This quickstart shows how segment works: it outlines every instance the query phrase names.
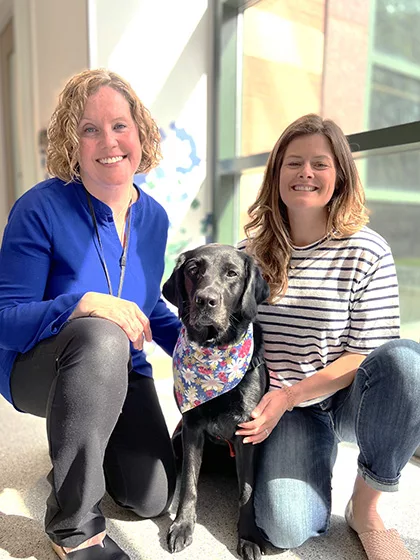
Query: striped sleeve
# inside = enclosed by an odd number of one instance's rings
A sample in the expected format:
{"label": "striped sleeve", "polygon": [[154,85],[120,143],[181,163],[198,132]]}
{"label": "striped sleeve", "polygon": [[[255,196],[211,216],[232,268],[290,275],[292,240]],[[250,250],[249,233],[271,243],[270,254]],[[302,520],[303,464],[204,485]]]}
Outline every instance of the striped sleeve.
{"label": "striped sleeve", "polygon": [[388,247],[384,254],[380,255],[370,267],[366,274],[359,280],[352,291],[350,306],[350,327],[347,342],[346,351],[367,354],[388,340],[398,338],[400,325],[399,298],[397,277],[394,260]]}

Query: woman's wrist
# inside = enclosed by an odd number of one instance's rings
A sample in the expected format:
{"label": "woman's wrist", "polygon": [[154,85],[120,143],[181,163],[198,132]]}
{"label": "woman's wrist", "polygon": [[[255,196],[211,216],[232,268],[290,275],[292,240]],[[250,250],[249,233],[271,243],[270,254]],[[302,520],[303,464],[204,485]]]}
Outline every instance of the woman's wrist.
{"label": "woman's wrist", "polygon": [[296,405],[296,399],[294,393],[294,392],[291,387],[283,385],[282,388],[286,396],[287,402],[287,410],[291,412]]}
{"label": "woman's wrist", "polygon": [[89,316],[90,312],[89,307],[89,300],[91,292],[86,292],[79,301],[69,318],[69,320],[81,317]]}

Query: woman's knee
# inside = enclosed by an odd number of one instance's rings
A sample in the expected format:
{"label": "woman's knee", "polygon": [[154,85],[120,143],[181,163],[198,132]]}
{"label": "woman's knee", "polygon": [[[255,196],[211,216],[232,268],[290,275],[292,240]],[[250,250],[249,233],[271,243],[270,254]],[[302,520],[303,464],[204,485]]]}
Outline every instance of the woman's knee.
{"label": "woman's knee", "polygon": [[299,547],[310,538],[322,535],[328,530],[330,515],[330,506],[324,502],[316,491],[309,485],[303,481],[291,479],[270,480],[264,489],[256,488],[254,503],[256,523],[266,537],[275,547],[283,549],[291,549]]}
{"label": "woman's knee", "polygon": [[413,340],[405,339],[399,339],[390,341],[379,347],[371,353],[361,365],[361,369],[371,376],[383,377],[389,382],[405,387],[411,393],[420,391],[420,344]]}
{"label": "woman's knee", "polygon": [[72,320],[60,334],[59,346],[61,350],[58,363],[59,369],[63,370],[69,367],[76,368],[80,366],[89,373],[89,383],[96,382],[116,381],[119,371],[126,377],[130,351],[129,339],[123,330],[116,324],[106,319],[90,317],[85,317]]}
{"label": "woman's knee", "polygon": [[59,335],[57,350],[57,373],[56,380],[51,389],[49,400],[51,405],[55,402],[62,402],[82,416],[88,413],[93,418],[100,419],[105,409],[110,418],[114,418],[114,423],[120,413],[127,391],[128,380],[129,342],[127,337],[119,326],[107,320],[96,318],[78,318],[68,324]]}
{"label": "woman's knee", "polygon": [[[141,472],[129,468],[125,468],[116,457],[111,458],[107,452],[104,468],[105,467],[107,490],[111,497],[122,507],[132,511],[142,518],[152,518],[157,517],[165,513],[171,504],[175,490],[176,478],[174,469],[168,469],[162,460],[150,457],[143,457]],[[133,465],[137,462],[137,458],[133,460]]]}
{"label": "woman's knee", "polygon": [[96,356],[100,359],[103,354],[126,354],[128,359],[129,351],[129,340],[123,329],[113,322],[107,319],[96,317],[81,317],[70,321],[60,334],[63,335],[67,343],[72,342],[77,346],[87,348],[89,352]]}

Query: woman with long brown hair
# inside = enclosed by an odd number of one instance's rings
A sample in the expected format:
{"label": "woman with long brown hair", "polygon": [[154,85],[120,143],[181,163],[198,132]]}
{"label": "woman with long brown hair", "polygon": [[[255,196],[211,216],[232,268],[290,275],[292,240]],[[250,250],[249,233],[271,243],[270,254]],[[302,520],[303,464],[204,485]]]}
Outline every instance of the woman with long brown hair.
{"label": "woman with long brown hair", "polygon": [[264,332],[265,358],[270,371],[271,388],[254,411],[252,420],[239,426],[238,432],[248,444],[262,443],[254,500],[257,523],[270,542],[281,548],[296,548],[311,537],[324,534],[329,529],[331,510],[331,478],[339,440],[356,442],[360,448],[354,490],[346,510],[347,523],[358,533],[370,560],[412,559],[395,529],[387,531],[377,510],[380,493],[397,490],[401,471],[420,443],[420,350],[417,342],[399,339],[399,306],[397,277],[390,247],[381,236],[366,226],[368,219],[363,190],[347,139],[336,123],[311,113],[295,121],[283,132],[270,154],[262,186],[256,201],[249,209],[250,221],[246,227],[247,239],[242,245],[258,262],[271,290],[270,299],[260,307],[259,317]]}

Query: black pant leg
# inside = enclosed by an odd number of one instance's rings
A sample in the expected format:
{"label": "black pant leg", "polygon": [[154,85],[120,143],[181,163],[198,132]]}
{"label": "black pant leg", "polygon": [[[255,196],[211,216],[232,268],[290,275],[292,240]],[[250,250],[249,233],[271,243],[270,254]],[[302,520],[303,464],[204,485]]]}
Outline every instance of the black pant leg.
{"label": "black pant leg", "polygon": [[155,517],[165,512],[171,503],[176,483],[176,471],[172,445],[164,417],[158,399],[153,379],[131,372],[129,376],[129,384],[127,396],[122,412],[108,444],[105,456],[104,467],[108,492],[119,505],[132,510],[138,515],[145,518]]}
{"label": "black pant leg", "polygon": [[73,547],[105,529],[105,522],[99,506],[105,490],[103,463],[106,446],[120,414],[126,396],[129,358],[129,341],[123,330],[111,321],[95,318],[81,318],[70,322],[58,335],[42,342],[31,351],[17,358],[12,373],[11,385],[14,402],[21,410],[47,418],[47,428],[52,468],[48,478],[52,489],[48,499],[45,523],[47,532],[53,541],[63,546]]}

